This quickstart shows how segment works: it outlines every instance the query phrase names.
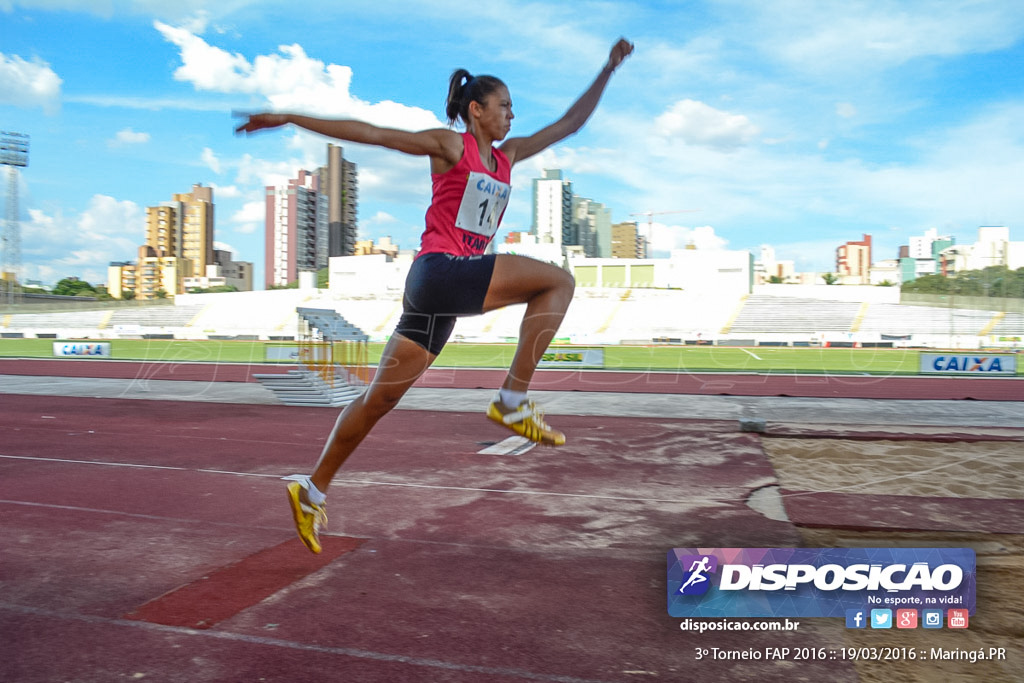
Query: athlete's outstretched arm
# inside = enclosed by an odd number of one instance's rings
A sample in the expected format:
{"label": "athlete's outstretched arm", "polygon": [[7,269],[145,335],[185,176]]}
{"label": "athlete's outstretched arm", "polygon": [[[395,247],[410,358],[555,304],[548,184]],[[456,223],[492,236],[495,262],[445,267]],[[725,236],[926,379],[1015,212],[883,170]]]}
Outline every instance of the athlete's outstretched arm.
{"label": "athlete's outstretched arm", "polygon": [[577,132],[585,123],[596,108],[611,75],[633,50],[634,45],[622,37],[611,49],[608,60],[595,80],[558,121],[528,137],[508,139],[500,148],[513,165],[534,155]]}
{"label": "athlete's outstretched arm", "polygon": [[434,129],[416,132],[381,127],[360,121],[341,119],[325,119],[289,113],[259,113],[246,116],[246,120],[236,128],[236,133],[249,133],[291,124],[322,135],[345,141],[379,146],[414,155],[431,157],[457,163],[462,151],[461,138],[452,131],[445,129]]}

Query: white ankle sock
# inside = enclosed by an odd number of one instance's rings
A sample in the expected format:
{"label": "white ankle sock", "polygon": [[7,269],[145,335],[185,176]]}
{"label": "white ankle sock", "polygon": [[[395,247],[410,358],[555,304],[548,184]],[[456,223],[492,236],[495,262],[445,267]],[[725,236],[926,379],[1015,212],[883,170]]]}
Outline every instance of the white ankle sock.
{"label": "white ankle sock", "polygon": [[311,504],[322,505],[326,499],[326,495],[317,488],[310,479],[306,479],[306,485],[307,495]]}
{"label": "white ankle sock", "polygon": [[503,389],[499,389],[499,397],[501,401],[506,407],[513,408],[518,407],[522,402],[526,400],[527,392],[520,392]]}

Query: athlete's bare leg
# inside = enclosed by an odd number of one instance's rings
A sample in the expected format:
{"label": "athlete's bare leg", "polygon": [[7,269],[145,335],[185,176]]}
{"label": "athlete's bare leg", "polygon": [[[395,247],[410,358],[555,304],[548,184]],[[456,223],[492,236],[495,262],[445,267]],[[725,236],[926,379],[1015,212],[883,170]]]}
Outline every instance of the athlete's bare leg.
{"label": "athlete's bare leg", "polygon": [[365,392],[346,407],[339,416],[310,479],[319,491],[326,493],[332,479],[342,465],[380,419],[394,408],[407,391],[431,364],[437,356],[400,334],[393,334],[386,346],[373,380]]}
{"label": "athlete's bare leg", "polygon": [[511,391],[526,392],[540,359],[548,347],[563,319],[573,296],[575,281],[569,273],[554,265],[518,255],[497,255],[491,281],[484,303],[484,312],[519,303],[526,303],[527,307],[521,324],[519,340],[513,361],[502,387]]}

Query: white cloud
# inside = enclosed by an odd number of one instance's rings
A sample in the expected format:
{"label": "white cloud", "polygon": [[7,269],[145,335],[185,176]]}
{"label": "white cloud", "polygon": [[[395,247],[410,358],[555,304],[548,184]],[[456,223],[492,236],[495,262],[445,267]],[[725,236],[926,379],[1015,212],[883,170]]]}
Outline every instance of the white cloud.
{"label": "white cloud", "polygon": [[675,225],[668,225],[656,222],[649,225],[642,221],[638,224],[640,232],[643,236],[650,230],[650,247],[651,251],[666,253],[676,249],[682,249],[692,246],[702,250],[722,250],[728,246],[728,241],[717,234],[712,226],[687,227]]}
{"label": "white cloud", "polygon": [[204,147],[201,156],[201,161],[216,174],[221,174],[222,170],[221,162],[212,149],[208,147]]}
{"label": "white cloud", "polygon": [[234,232],[245,234],[252,234],[263,228],[266,220],[266,205],[265,200],[261,201],[250,201],[243,204],[242,208],[235,212],[230,218],[230,222],[235,224]]}
{"label": "white cloud", "polygon": [[181,23],[182,28],[194,34],[199,35],[203,34],[206,30],[208,26],[210,18],[210,13],[206,10],[198,10],[193,16],[185,18]]}
{"label": "white cloud", "polygon": [[689,145],[701,146],[724,151],[729,151],[748,144],[761,132],[746,116],[733,114],[716,109],[704,103],[685,98],[674,105],[655,119],[655,130],[658,135],[679,140]]}
{"label": "white cloud", "polygon": [[398,219],[392,215],[384,211],[377,211],[373,216],[363,221],[364,224],[381,225],[393,224],[398,222]]}
{"label": "white cloud", "polygon": [[853,104],[846,102],[836,103],[836,114],[843,118],[851,118],[857,115],[857,109]]}
{"label": "white cloud", "polygon": [[808,3],[801,0],[778,0],[770,3],[742,2],[743,12],[736,12],[763,54],[772,59],[780,59],[797,71],[822,75],[841,73],[868,74],[901,65],[919,57],[959,55],[990,52],[1008,47],[1018,40],[1024,25],[1024,16],[1013,3],[957,0],[936,3],[932,0],[855,0],[839,3]]}
{"label": "white cloud", "polygon": [[144,132],[136,132],[129,127],[118,132],[113,139],[108,140],[108,145],[114,147],[128,145],[144,144],[149,142],[151,138],[151,134]]}
{"label": "white cloud", "polygon": [[27,61],[19,56],[0,53],[0,104],[24,107],[42,107],[47,114],[54,114],[59,109],[62,80],[47,63],[37,58]]}
{"label": "white cloud", "polygon": [[182,64],[173,74],[176,80],[192,83],[197,90],[263,96],[273,110],[312,113],[320,116],[347,117],[372,121],[378,125],[414,130],[438,127],[443,125],[432,112],[386,100],[374,104],[359,99],[350,93],[352,70],[347,66],[331,64],[309,57],[299,44],[279,46],[277,54],[259,55],[251,62],[243,55],[226,51],[210,44],[187,28],[173,26],[157,21],[153,25],[168,41],[179,47]]}
{"label": "white cloud", "polygon": [[106,282],[106,269],[110,261],[135,261],[138,247],[144,242],[145,211],[133,202],[118,200],[109,196],[97,194],[92,197],[86,209],[76,216],[50,215],[38,209],[29,209],[29,221],[22,223],[22,249],[26,279],[38,279],[51,284],[69,275],[80,277],[94,284]]}
{"label": "white cloud", "polygon": [[249,154],[244,154],[237,164],[236,182],[243,186],[250,186],[254,185],[267,186],[282,183],[295,176],[297,168],[302,168],[301,162],[293,159],[281,161],[272,161],[257,158]]}
{"label": "white cloud", "polygon": [[222,112],[230,108],[230,103],[210,100],[187,100],[180,98],[170,98],[104,95],[71,95],[64,97],[65,102],[85,104],[102,107],[112,107],[145,110],[149,111],[170,110]]}
{"label": "white cloud", "polygon": [[217,240],[213,242],[214,249],[224,251],[229,251],[232,255],[232,259],[234,259],[234,255],[237,251],[231,244],[223,242]]}
{"label": "white cloud", "polygon": [[238,187],[234,185],[222,186],[215,183],[209,183],[210,187],[213,188],[215,201],[219,199],[233,199],[240,198],[242,194]]}

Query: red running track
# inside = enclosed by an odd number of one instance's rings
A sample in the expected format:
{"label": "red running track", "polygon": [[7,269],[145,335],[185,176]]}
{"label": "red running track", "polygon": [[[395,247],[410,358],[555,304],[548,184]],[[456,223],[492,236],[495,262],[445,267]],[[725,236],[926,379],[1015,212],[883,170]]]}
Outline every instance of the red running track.
{"label": "red running track", "polygon": [[[706,395],[769,396],[828,398],[1024,401],[1024,378],[981,378],[904,376],[800,375],[716,373],[539,370],[530,386],[537,390]],[[255,382],[254,374],[285,374],[290,366],[275,365],[112,361],[68,359],[0,359],[0,374],[46,376],[194,381]],[[496,388],[501,384],[506,372],[499,369],[431,368],[416,386],[435,388]]]}

